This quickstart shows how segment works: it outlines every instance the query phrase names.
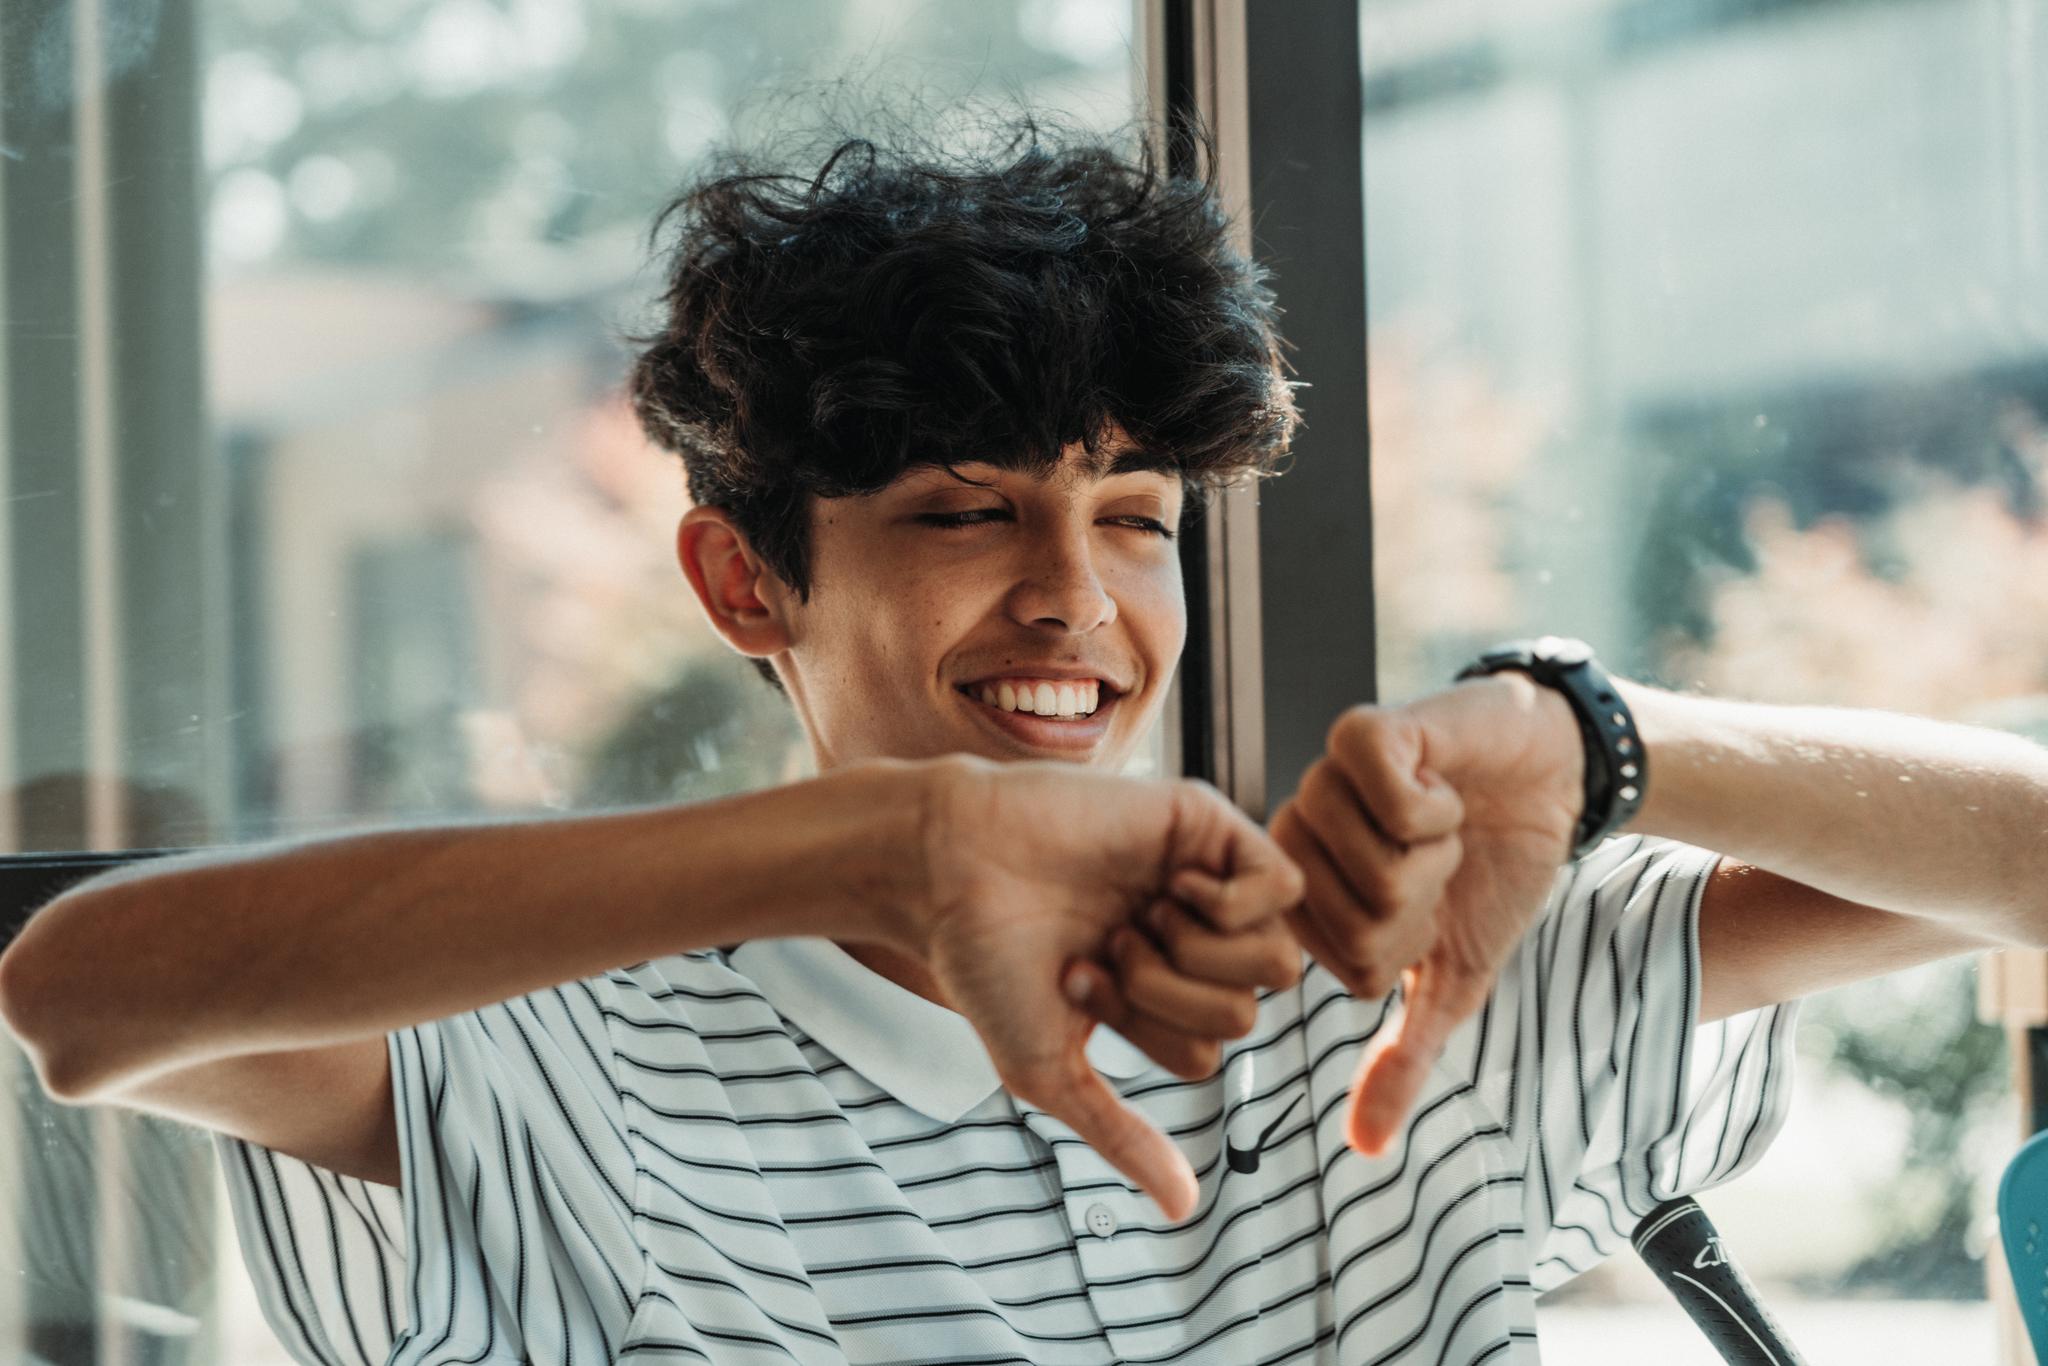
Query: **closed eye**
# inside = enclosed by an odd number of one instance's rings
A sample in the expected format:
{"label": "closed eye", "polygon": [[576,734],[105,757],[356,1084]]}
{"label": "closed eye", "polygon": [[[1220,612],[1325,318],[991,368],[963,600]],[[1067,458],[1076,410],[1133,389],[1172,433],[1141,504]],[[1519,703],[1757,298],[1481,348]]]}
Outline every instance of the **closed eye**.
{"label": "closed eye", "polygon": [[1158,519],[1137,515],[1115,519],[1121,522],[1139,529],[1151,532],[1170,540],[1175,537],[1175,532]]}
{"label": "closed eye", "polygon": [[984,525],[994,520],[1008,518],[1008,509],[998,508],[981,508],[949,513],[927,513],[916,515],[915,520],[920,523],[948,529]]}
{"label": "closed eye", "polygon": [[[1012,514],[1005,508],[984,508],[942,513],[937,512],[917,514],[913,519],[918,523],[944,529],[962,529],[1012,519]],[[1130,515],[1107,520],[1132,528],[1148,532],[1170,540],[1175,537],[1175,532],[1157,519],[1140,515]]]}

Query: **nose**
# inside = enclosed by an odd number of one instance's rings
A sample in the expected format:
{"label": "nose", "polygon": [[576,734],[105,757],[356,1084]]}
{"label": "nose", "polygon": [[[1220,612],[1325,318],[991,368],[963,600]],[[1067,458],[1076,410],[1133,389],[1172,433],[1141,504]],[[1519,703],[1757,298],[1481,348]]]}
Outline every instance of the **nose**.
{"label": "nose", "polygon": [[1097,571],[1087,528],[1081,528],[1035,539],[1026,550],[1028,559],[1010,598],[1010,612],[1020,623],[1040,629],[1082,634],[1116,620],[1117,606]]}

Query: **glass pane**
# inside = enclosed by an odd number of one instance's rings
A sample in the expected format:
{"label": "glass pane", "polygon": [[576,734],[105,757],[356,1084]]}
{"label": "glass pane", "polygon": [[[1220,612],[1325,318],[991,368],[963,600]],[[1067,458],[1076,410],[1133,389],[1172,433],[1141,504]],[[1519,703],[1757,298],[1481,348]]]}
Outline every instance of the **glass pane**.
{"label": "glass pane", "polygon": [[[64,0],[0,8],[0,610],[10,635],[0,718],[0,852],[203,845],[375,822],[694,798],[776,781],[805,766],[788,706],[704,626],[671,551],[685,492],[679,463],[645,443],[617,391],[631,342],[658,290],[646,243],[653,216],[716,143],[818,120],[816,83],[850,75],[857,90],[920,91],[925,117],[951,119],[968,99],[1049,108],[1084,126],[1121,126],[1142,100],[1134,0],[1002,0],[959,6],[903,0],[710,0],[690,5],[361,0],[335,5],[209,0],[195,7]],[[51,1106],[11,1041],[0,1037],[0,1360],[60,1365],[287,1361],[262,1321],[234,1245],[205,1134],[131,1113]]]}
{"label": "glass pane", "polygon": [[[2035,89],[2048,61],[2048,4],[1555,0],[1509,7],[1363,0],[1374,495],[1383,690],[1395,699],[1436,687],[1480,644],[1539,631],[1586,636],[1627,675],[1740,698],[1893,708],[2048,734],[2048,523],[2042,518],[2048,463],[2048,114]],[[1788,1128],[1758,1170],[1704,1202],[1812,1358],[1991,1362],[1995,1335],[1984,1264],[1993,1181],[2016,1128],[2000,1032],[1974,1019],[1973,964],[1963,960],[1825,996],[1807,1007],[1803,1090]],[[1549,1352],[1574,1363],[1715,1358],[1641,1269],[1615,1263],[1555,1296],[1544,1312]]]}
{"label": "glass pane", "polygon": [[[6,539],[18,608],[0,774],[19,792],[0,850],[176,845],[255,839],[377,819],[591,805],[728,793],[800,770],[789,708],[710,636],[672,559],[673,527],[684,500],[680,463],[645,443],[618,393],[626,359],[660,286],[647,246],[654,215],[715,143],[761,141],[879,97],[916,125],[966,117],[970,105],[1026,103],[1093,127],[1124,124],[1140,101],[1133,5],[1018,0],[970,6],[783,0],[704,5],[504,6],[449,0],[298,7],[232,0],[202,6],[195,31],[104,33],[98,3],[51,11],[53,43],[73,18],[119,74],[91,99],[16,102],[7,195],[9,317]],[[96,118],[113,189],[79,199],[57,161]],[[197,187],[173,202],[122,196],[120,172],[171,163]],[[156,408],[119,399],[136,376],[166,390]],[[157,236],[123,234],[123,215],[147,213]],[[133,313],[148,345],[124,340]]]}

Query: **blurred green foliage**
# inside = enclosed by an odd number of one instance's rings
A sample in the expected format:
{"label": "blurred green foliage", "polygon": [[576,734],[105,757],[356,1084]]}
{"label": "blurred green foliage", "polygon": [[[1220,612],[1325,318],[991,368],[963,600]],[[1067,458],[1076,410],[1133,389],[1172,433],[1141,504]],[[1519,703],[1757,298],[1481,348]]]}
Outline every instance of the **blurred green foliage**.
{"label": "blurred green foliage", "polygon": [[1866,1195],[1878,1215],[1879,1247],[1815,1290],[1914,1298],[1982,1298],[1985,1292],[1982,1252],[1977,1235],[1985,1181],[1997,1179],[1968,1158],[1968,1138],[1992,1117],[2007,1088],[2008,1050],[2003,1031],[1976,1018],[1976,973],[1972,961],[1954,960],[1890,979],[1884,991],[1844,990],[1821,996],[1809,1005],[1808,1029],[1829,1040],[1824,1054],[1831,1068],[1898,1104],[1907,1117],[1907,1146],[1899,1171]]}

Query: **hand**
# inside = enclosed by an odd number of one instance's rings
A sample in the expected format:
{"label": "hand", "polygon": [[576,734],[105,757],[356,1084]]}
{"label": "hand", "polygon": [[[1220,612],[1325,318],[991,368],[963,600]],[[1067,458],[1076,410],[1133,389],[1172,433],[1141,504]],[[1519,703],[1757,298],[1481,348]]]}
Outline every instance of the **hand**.
{"label": "hand", "polygon": [[1190,869],[1178,874],[1172,886],[1178,899],[1155,901],[1142,918],[1143,929],[1121,928],[1111,934],[1107,969],[1078,962],[1069,968],[1069,982],[1090,1013],[1185,1079],[1194,1081],[1212,1075],[1220,1064],[1222,1040],[1244,1037],[1256,1025],[1259,987],[1280,990],[1296,985],[1302,976],[1302,949],[1281,915],[1238,931],[1217,930],[1201,908],[1217,904],[1225,885],[1209,874]]}
{"label": "hand", "polygon": [[[1131,924],[1171,889],[1182,870],[1206,871],[1216,882],[1210,918],[1227,932],[1271,920],[1303,894],[1300,873],[1261,829],[1207,784],[1194,781],[1140,781],[1058,763],[1003,763],[956,757],[931,764],[923,858],[923,893],[903,930],[906,947],[921,957],[954,1006],[977,1027],[1008,1090],[1060,1118],[1177,1220],[1192,1212],[1198,1193],[1192,1169],[1179,1149],[1123,1102],[1089,1063],[1083,1049],[1097,1019],[1070,996],[1072,960],[1103,960],[1112,930]],[[1168,1067],[1188,1062],[1160,1033],[1140,1029],[1130,1040]]]}
{"label": "hand", "polygon": [[1298,793],[1272,818],[1271,833],[1307,878],[1304,905],[1289,918],[1304,947],[1355,994],[1371,998],[1403,984],[1405,1008],[1395,1028],[1383,1031],[1362,1060],[1348,1118],[1349,1141],[1362,1152],[1376,1155],[1398,1133],[1452,1031],[1483,1006],[1504,963],[1540,910],[1557,869],[1568,857],[1583,799],[1583,747],[1568,702],[1521,674],[1505,673],[1470,681],[1400,707],[1356,707],[1341,715],[1330,732],[1327,752],[1306,773]]}

